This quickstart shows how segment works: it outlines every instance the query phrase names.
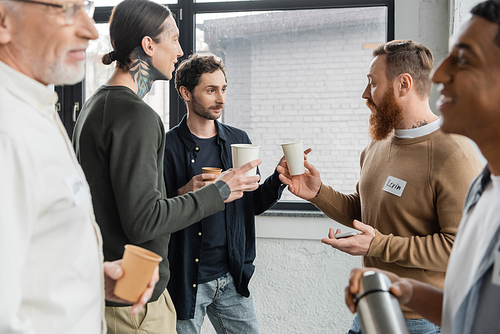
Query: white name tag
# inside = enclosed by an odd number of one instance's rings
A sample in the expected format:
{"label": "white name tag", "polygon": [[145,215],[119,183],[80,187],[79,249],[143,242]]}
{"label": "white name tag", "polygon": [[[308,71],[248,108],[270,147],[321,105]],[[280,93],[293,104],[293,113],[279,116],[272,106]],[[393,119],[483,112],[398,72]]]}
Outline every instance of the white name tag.
{"label": "white name tag", "polygon": [[70,191],[72,195],[74,204],[77,206],[88,198],[90,194],[85,185],[85,183],[78,173],[75,173],[75,174],[65,180],[65,182]]}
{"label": "white name tag", "polygon": [[389,176],[386,181],[382,189],[383,190],[399,197],[401,197],[402,194],[407,183],[407,182],[397,178],[390,176]]}
{"label": "white name tag", "polygon": [[492,284],[499,286],[500,286],[500,251],[497,250],[495,256],[495,260],[493,268],[492,279]]}

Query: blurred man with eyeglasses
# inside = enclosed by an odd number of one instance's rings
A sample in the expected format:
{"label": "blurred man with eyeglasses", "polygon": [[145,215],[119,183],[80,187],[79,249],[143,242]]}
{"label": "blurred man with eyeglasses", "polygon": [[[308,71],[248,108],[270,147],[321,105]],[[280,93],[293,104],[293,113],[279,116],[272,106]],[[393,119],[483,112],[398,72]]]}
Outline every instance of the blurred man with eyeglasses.
{"label": "blurred man with eyeglasses", "polygon": [[[101,235],[94,218],[89,189],[64,128],[54,108],[57,97],[52,85],[75,84],[84,78],[85,52],[89,41],[98,37],[92,18],[94,6],[92,1],[64,2],[60,0],[50,2],[27,0],[0,0],[0,301],[0,333],[100,333],[105,331],[104,315],[104,299],[122,301],[112,294],[115,280],[123,274],[119,262],[103,263]],[[158,276],[157,273],[139,302],[134,305],[133,313],[137,313],[151,295]]]}
{"label": "blurred man with eyeglasses", "polygon": [[[432,84],[429,75],[434,66],[432,52],[424,45],[407,40],[384,43],[373,50],[373,58],[367,75],[368,83],[362,95],[371,111],[369,122],[372,141],[362,152],[360,157],[361,173],[355,192],[348,195],[335,191],[332,187],[322,184],[319,172],[309,162],[304,163],[308,170],[304,175],[290,176],[285,169],[278,167],[281,179],[295,195],[310,201],[331,218],[345,225],[358,229],[362,233],[343,239],[336,239],[334,230],[330,229],[328,237],[321,241],[351,255],[362,255],[365,266],[380,268],[439,288],[443,288],[448,260],[460,219],[468,185],[482,167],[474,148],[465,137],[446,134],[440,129],[441,121],[430,109],[429,100]],[[409,309],[403,308],[410,334],[436,334],[440,332],[440,328]],[[357,334],[362,333],[357,314],[347,334]]]}

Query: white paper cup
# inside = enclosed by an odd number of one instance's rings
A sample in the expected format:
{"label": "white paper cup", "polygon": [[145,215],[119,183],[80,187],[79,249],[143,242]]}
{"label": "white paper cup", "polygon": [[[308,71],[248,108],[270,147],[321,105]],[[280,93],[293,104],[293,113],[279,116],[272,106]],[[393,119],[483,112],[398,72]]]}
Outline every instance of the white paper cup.
{"label": "white paper cup", "polygon": [[281,144],[287,163],[289,171],[292,176],[296,175],[305,174],[304,159],[303,140],[293,142]]}
{"label": "white paper cup", "polygon": [[[253,160],[258,159],[260,145],[246,144],[232,144],[231,146],[232,152],[232,156],[233,168],[238,168]],[[244,176],[252,176],[256,175],[257,167],[254,168],[246,172]]]}

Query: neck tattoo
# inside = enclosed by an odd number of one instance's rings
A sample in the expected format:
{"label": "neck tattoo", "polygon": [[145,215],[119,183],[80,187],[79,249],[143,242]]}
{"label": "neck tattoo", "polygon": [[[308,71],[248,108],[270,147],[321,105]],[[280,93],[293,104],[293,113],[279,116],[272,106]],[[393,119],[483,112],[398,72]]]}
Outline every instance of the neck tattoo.
{"label": "neck tattoo", "polygon": [[412,128],[413,129],[418,128],[429,124],[428,123],[426,120],[422,120],[424,121],[419,121],[418,120],[417,125],[413,125]]}
{"label": "neck tattoo", "polygon": [[137,93],[142,99],[151,89],[152,85],[155,80],[162,79],[164,76],[153,66],[151,56],[146,55],[142,47],[137,47],[133,53],[133,62],[130,67],[129,74],[131,75],[132,79],[137,85],[138,89]]}

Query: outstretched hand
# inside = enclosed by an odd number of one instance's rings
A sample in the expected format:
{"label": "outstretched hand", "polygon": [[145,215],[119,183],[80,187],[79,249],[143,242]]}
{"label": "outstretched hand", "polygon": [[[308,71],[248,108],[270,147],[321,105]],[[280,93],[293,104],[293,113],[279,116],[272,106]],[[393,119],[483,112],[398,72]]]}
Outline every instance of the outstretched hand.
{"label": "outstretched hand", "polygon": [[[124,300],[120,298],[114,294],[114,289],[116,285],[116,281],[123,276],[123,271],[121,267],[122,260],[118,260],[111,262],[104,262],[103,267],[104,271],[105,291],[105,299],[110,301],[117,302],[125,304],[132,304],[128,301]],[[156,284],[159,280],[159,267],[157,266],[151,279],[146,289],[141,296],[137,302],[132,305],[131,315],[136,316],[151,298]]]}
{"label": "outstretched hand", "polygon": [[311,164],[307,160],[307,155],[313,150],[310,148],[304,151],[304,165],[306,169],[304,174],[291,176],[289,172],[286,160],[284,162],[284,166],[280,165],[277,166],[277,170],[280,174],[279,177],[283,184],[287,185],[290,192],[295,195],[306,200],[310,200],[317,196],[321,186],[321,180],[319,171]]}
{"label": "outstretched hand", "polygon": [[355,228],[362,232],[362,233],[347,238],[337,239],[335,236],[336,233],[340,233],[340,228],[336,231],[332,228],[329,229],[329,234],[328,238],[321,239],[321,242],[329,245],[336,249],[354,256],[361,255],[367,255],[369,248],[371,242],[375,236],[375,230],[371,226],[364,224],[357,220],[352,221]]}

